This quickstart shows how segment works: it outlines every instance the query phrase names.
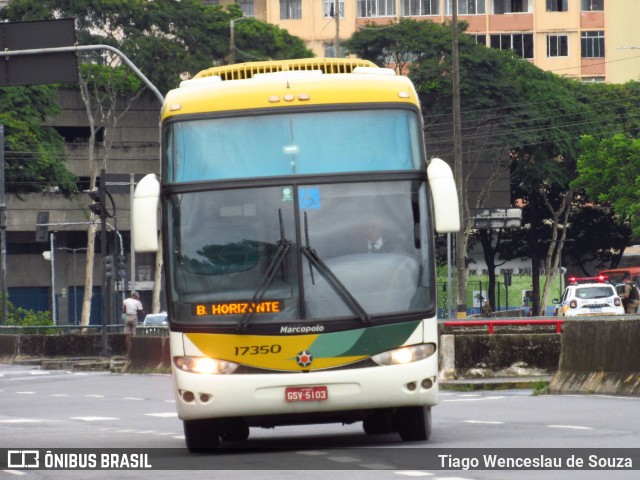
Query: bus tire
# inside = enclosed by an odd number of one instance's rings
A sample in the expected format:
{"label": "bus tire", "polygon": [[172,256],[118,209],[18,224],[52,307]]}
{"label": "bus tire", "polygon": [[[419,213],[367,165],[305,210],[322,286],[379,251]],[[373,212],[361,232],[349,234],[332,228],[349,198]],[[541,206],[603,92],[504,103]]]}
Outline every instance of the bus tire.
{"label": "bus tire", "polygon": [[396,418],[397,429],[400,436],[403,441],[425,441],[429,439],[431,432],[431,408],[426,406],[418,407],[402,407],[397,409]]}
{"label": "bus tire", "polygon": [[219,442],[219,435],[217,422],[212,419],[205,419],[203,420],[187,420],[183,421],[186,446],[192,452],[212,450],[217,449]]}
{"label": "bus tire", "polygon": [[250,431],[249,427],[245,422],[241,420],[227,422],[220,430],[220,437],[222,441],[229,442],[241,442],[246,441],[249,437]]}
{"label": "bus tire", "polygon": [[393,418],[392,411],[388,410],[377,410],[371,415],[363,420],[363,429],[367,435],[386,434],[395,431],[394,419]]}

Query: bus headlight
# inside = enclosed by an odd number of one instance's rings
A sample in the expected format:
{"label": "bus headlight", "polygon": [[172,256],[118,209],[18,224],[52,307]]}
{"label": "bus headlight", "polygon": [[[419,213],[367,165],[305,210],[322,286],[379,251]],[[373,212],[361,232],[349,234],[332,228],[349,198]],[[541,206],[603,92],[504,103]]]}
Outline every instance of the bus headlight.
{"label": "bus headlight", "polygon": [[173,360],[176,367],[181,370],[192,373],[209,374],[232,374],[237,368],[239,364],[223,360],[219,360],[207,357],[177,356],[173,358]]}
{"label": "bus headlight", "polygon": [[436,346],[432,343],[417,345],[403,347],[378,354],[371,357],[373,361],[380,365],[390,365],[405,364],[422,360],[427,358],[434,354],[436,350]]}

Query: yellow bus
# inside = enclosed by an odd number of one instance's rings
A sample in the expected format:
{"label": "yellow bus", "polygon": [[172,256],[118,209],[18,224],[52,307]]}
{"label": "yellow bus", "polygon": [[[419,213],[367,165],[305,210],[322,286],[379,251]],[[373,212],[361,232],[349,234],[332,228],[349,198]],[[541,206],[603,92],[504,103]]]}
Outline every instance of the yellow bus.
{"label": "yellow bus", "polygon": [[431,431],[431,408],[438,402],[438,345],[434,234],[459,230],[458,199],[451,170],[443,160],[426,158],[419,98],[409,79],[359,59],[305,59],[237,64],[206,69],[167,94],[161,114],[162,154],[160,178],[149,174],[136,187],[132,217],[134,249],[139,252],[158,251],[157,225],[161,225],[165,286],[168,305],[172,364],[178,415],[182,421],[189,450],[216,449],[221,441],[245,441],[252,427],[270,428],[283,425],[362,422],[366,434],[397,432],[403,441],[427,441]]}

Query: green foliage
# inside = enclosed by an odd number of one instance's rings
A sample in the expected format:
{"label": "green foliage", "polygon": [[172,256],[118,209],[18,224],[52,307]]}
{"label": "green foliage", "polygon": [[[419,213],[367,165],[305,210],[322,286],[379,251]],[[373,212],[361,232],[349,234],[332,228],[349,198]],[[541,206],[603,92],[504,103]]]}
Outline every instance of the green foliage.
{"label": "green foliage", "polygon": [[541,380],[534,382],[532,386],[532,396],[546,395],[549,394],[549,382]]}
{"label": "green foliage", "polygon": [[47,311],[41,312],[29,310],[15,306],[11,301],[7,301],[7,325],[12,326],[54,326],[51,317],[51,313]]}
{"label": "green foliage", "polygon": [[64,161],[64,143],[62,137],[52,128],[43,126],[43,122],[49,117],[55,115],[59,108],[56,102],[55,88],[49,86],[33,86],[29,87],[8,87],[0,88],[0,123],[5,129],[5,170],[6,192],[18,194],[56,190],[68,195],[76,191],[76,177],[67,170]]}
{"label": "green foliage", "polygon": [[629,221],[634,237],[640,238],[640,167],[640,138],[631,138],[624,134],[620,133],[608,138],[598,140],[594,137],[589,135],[583,137],[580,142],[583,149],[583,153],[578,160],[578,167],[579,178],[575,183],[584,188],[588,196],[602,204],[610,205],[622,224]]}

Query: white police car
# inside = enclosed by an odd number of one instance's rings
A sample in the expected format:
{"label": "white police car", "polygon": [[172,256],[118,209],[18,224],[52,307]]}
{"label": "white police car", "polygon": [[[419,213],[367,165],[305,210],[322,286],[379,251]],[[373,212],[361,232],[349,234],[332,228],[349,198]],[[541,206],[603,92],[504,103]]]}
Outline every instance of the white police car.
{"label": "white police car", "polygon": [[601,283],[602,279],[598,277],[589,277],[581,278],[571,277],[569,280],[570,284],[566,288],[560,300],[554,298],[553,303],[557,305],[554,311],[554,316],[587,316],[610,315],[624,315],[625,311],[621,299],[613,285],[605,283]]}

